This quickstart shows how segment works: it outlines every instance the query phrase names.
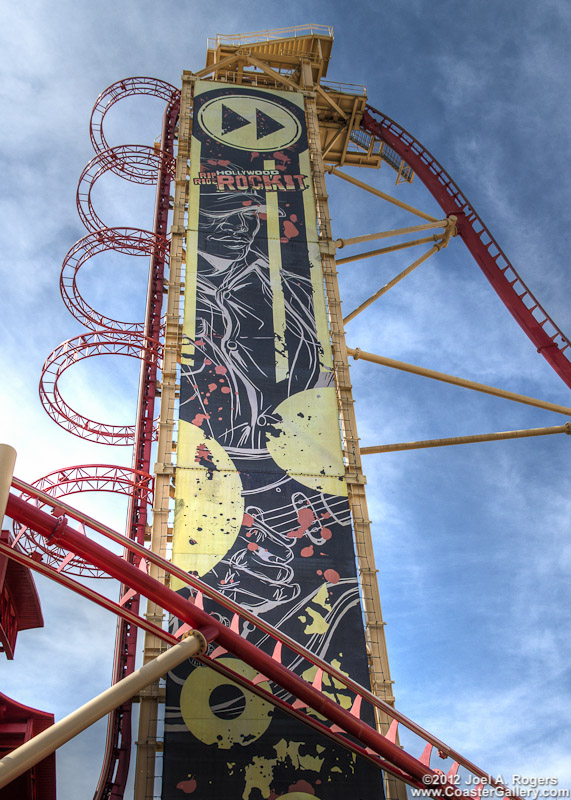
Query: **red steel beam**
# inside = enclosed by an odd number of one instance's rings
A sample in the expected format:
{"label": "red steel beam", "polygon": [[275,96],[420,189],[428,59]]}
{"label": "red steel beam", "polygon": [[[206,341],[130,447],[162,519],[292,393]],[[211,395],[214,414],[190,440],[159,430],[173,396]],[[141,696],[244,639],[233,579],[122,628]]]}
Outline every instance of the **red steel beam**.
{"label": "red steel beam", "polygon": [[49,543],[68,549],[144,595],[184,622],[194,627],[214,626],[217,630],[216,637],[218,644],[254,668],[355,738],[363,745],[396,766],[413,779],[426,785],[433,780],[444,798],[466,798],[465,794],[451,783],[439,784],[439,774],[406,752],[324,695],[297,675],[204,611],[135,566],[71,528],[65,517],[54,517],[11,494],[8,501],[7,514],[46,537]]}
{"label": "red steel beam", "polygon": [[[380,769],[387,771],[412,784],[409,777],[400,770],[371,752],[348,740],[338,733],[334,732],[321,722],[310,717],[245,677],[231,669],[225,664],[207,656],[196,656],[200,661],[228,679],[237,683],[301,722],[312,727],[337,744],[368,760]],[[23,553],[0,541],[0,553],[15,561],[36,571],[57,583],[151,633],[169,644],[176,644],[179,639],[140,616],[133,614],[118,604],[62,573],[58,573],[55,569]],[[416,783],[417,788],[423,788],[423,783]]]}
{"label": "red steel beam", "polygon": [[43,576],[76,593],[105,609],[158,637],[170,643],[177,643],[178,639],[152,623],[128,609],[126,603],[122,606],[65,574],[42,562],[25,554],[4,542],[0,541],[0,554],[5,556],[29,569],[36,571]]}
{"label": "red steel beam", "polygon": [[[60,500],[55,500],[43,492],[19,479],[14,476],[12,486],[24,493],[25,497],[34,497],[55,509],[52,513],[66,514],[80,524],[100,533],[118,544],[122,544],[135,554],[163,569],[169,574],[205,596],[218,602],[241,619],[246,620],[275,640],[303,658],[309,663],[321,669],[335,681],[339,682],[367,702],[382,710],[393,719],[393,724],[400,723],[409,731],[423,739],[426,745],[431,745],[443,758],[448,757],[476,776],[485,781],[489,781],[489,774],[397,710],[375,696],[367,689],[333,667],[277,629],[276,629],[196,577],[137,543],[129,540],[124,536]],[[208,664],[222,673],[222,667],[210,660]],[[305,717],[306,724],[313,724],[311,720]],[[241,684],[238,676],[231,678]],[[257,692],[255,687],[247,686],[252,691]],[[271,697],[266,697],[269,703],[274,702]],[[381,767],[390,770],[385,762]],[[347,744],[341,741],[342,747]],[[330,732],[323,734],[332,736]]]}

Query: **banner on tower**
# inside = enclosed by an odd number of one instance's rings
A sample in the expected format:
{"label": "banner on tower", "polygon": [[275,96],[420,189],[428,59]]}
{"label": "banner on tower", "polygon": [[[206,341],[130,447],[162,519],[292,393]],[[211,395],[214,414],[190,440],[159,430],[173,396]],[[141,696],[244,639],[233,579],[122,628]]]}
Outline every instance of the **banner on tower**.
{"label": "banner on tower", "polygon": [[[196,83],[193,120],[173,550],[173,562],[282,631],[362,684],[368,685],[367,658],[343,463],[303,99],[302,94],[207,82]],[[382,794],[381,774],[376,769],[195,660],[170,673],[167,683],[162,800],[191,795],[196,799],[273,800],[287,794],[290,800],[333,800]],[[265,650],[274,643],[244,622],[239,633]],[[311,681],[316,671],[291,653],[283,663]],[[324,684],[323,690],[347,709],[352,701],[342,687]],[[254,670],[226,653],[218,658],[253,679]],[[230,625],[228,612],[204,598],[205,608]],[[280,688],[266,681],[263,687],[280,696]]]}

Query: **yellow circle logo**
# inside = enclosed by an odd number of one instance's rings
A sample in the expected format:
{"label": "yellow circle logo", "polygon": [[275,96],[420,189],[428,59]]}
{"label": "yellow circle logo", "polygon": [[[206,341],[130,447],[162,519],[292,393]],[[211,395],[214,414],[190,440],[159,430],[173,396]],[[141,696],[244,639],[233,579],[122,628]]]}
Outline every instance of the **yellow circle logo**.
{"label": "yellow circle logo", "polygon": [[291,146],[300,138],[302,131],[301,123],[295,115],[282,105],[268,99],[258,96],[236,94],[212,99],[204,104],[198,114],[198,122],[203,131],[222,144],[241,150],[265,152],[279,150]]}
{"label": "yellow circle logo", "polygon": [[[187,727],[196,738],[208,745],[215,745],[222,750],[227,750],[236,745],[247,746],[262,736],[270,725],[274,707],[251,692],[243,692],[238,684],[208,668],[200,667],[193,670],[187,678],[181,690],[180,703],[182,717]],[[221,657],[218,661],[251,681],[258,675],[257,671],[240,660],[229,657]],[[260,686],[271,693],[271,689],[268,681],[262,681]]]}

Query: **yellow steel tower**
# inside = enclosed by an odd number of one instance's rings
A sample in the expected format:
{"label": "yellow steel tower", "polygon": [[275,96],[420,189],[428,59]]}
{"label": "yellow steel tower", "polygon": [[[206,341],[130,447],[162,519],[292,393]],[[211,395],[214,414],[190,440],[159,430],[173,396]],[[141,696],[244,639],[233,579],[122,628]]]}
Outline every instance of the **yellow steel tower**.
{"label": "yellow steel tower", "polygon": [[[204,544],[203,552],[195,555],[202,507],[209,516],[216,501],[223,506],[219,521],[225,535],[229,534],[236,505],[240,513],[253,507],[240,505],[240,475],[244,486],[245,458],[262,460],[268,448],[275,462],[287,457],[275,451],[272,438],[256,440],[244,455],[246,422],[235,409],[233,435],[217,435],[211,425],[212,394],[216,388],[251,409],[258,386],[241,372],[244,364],[231,354],[213,370],[213,352],[220,356],[227,333],[214,333],[199,319],[201,298],[223,292],[221,272],[228,269],[228,237],[237,242],[232,270],[251,276],[256,272],[262,293],[273,295],[270,323],[259,317],[260,330],[272,327],[276,385],[290,384],[290,395],[299,397],[287,328],[304,327],[296,308],[304,303],[287,283],[286,244],[299,228],[299,215],[289,210],[289,196],[298,198],[305,217],[305,249],[312,267],[309,301],[313,304],[316,335],[300,334],[308,354],[320,352],[322,375],[332,373],[337,409],[326,423],[339,419],[342,438],[341,475],[325,466],[313,474],[311,466],[286,467],[299,484],[331,492],[331,483],[319,482],[319,473],[346,486],[356,552],[365,631],[363,652],[373,693],[389,703],[394,704],[365,492],[334,255],[342,243],[331,231],[325,175],[345,165],[379,168],[382,158],[397,170],[399,180],[412,180],[409,166],[359,128],[367,99],[365,87],[326,81],[333,42],[333,29],[321,24],[232,36],[219,36],[209,42],[205,69],[183,73],[178,140],[158,450],[151,548],[164,555],[174,548],[173,560],[204,577],[213,568],[218,587],[253,574],[253,567],[243,559],[260,546],[252,539],[244,550],[224,557],[219,544]],[[151,800],[156,789],[157,760],[163,744],[156,736],[165,691],[157,685],[141,694],[135,798]],[[212,350],[202,364],[210,365],[214,381],[228,369],[237,373],[236,382],[221,387],[211,381],[201,395],[201,413],[186,421],[181,408],[201,390],[195,382],[194,395],[181,399],[178,419],[179,391],[210,334]],[[278,564],[282,589],[273,589],[272,600],[257,594],[258,609],[274,610],[295,583],[288,576],[292,553]],[[325,414],[316,388],[323,385],[323,377],[303,387],[313,415]],[[260,226],[265,227],[265,262],[259,252],[254,267],[247,236],[260,236]],[[385,777],[386,796],[404,799],[404,787],[395,778]],[[161,642],[147,634],[144,656],[146,662],[161,652]],[[307,144],[294,175],[286,166],[302,140]],[[272,420],[284,434],[284,398]],[[203,210],[214,233],[203,233],[201,195],[211,204]],[[232,297],[232,283],[225,277],[229,308],[243,301]],[[246,515],[250,520],[246,535],[260,541],[260,529]],[[153,621],[161,620],[162,612],[151,604],[146,615]],[[388,721],[380,712],[375,724],[386,734]],[[297,520],[309,512],[309,500],[297,508]],[[199,468],[205,483],[195,492],[193,488]],[[172,519],[174,499],[181,514],[174,521],[173,546]],[[203,278],[196,271],[201,259],[206,265]],[[203,741],[211,741],[201,728],[195,735]],[[210,325],[218,312],[210,303]],[[321,435],[307,428],[301,437]],[[262,796],[268,797],[267,785],[260,781]],[[241,602],[240,590],[233,586],[234,598]],[[226,238],[220,234],[222,223],[228,226]],[[244,230],[236,233],[238,215]],[[247,435],[258,436],[251,424]],[[242,203],[241,214],[236,210],[235,201]],[[219,563],[227,564],[224,578]],[[305,416],[296,404],[297,418]],[[210,239],[210,254],[203,239]],[[299,502],[299,491],[291,502]]]}

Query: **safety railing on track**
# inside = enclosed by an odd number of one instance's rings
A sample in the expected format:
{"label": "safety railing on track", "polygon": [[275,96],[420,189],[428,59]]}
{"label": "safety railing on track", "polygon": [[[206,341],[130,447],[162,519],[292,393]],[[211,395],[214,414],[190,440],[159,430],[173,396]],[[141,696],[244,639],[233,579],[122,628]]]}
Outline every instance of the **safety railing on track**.
{"label": "safety railing on track", "polygon": [[150,96],[162,100],[167,104],[172,105],[173,98],[178,98],[179,90],[173,86],[159,79],[139,76],[127,78],[114,83],[100,94],[93,108],[90,123],[90,136],[94,151],[98,153],[108,150],[110,146],[105,136],[103,127],[106,114],[118,102],[132,96]]}
{"label": "safety railing on track", "polygon": [[79,289],[77,278],[80,269],[94,256],[111,251],[133,256],[153,256],[158,259],[165,260],[169,250],[168,240],[146,230],[131,228],[109,228],[102,231],[94,231],[76,242],[64,258],[60,280],[60,291],[65,304],[72,315],[87,328],[94,331],[105,329],[115,333],[132,333],[144,335],[146,322],[124,322],[113,319],[96,310],[85,301]]}
{"label": "safety railing on track", "polygon": [[[153,499],[153,476],[148,473],[128,467],[105,464],[88,464],[77,466],[65,467],[52,472],[34,481],[32,485],[35,490],[49,496],[53,500],[84,492],[106,492],[129,497],[137,496],[141,502],[151,507]],[[59,573],[96,578],[108,578],[106,574],[58,547],[45,547],[43,538],[30,529],[15,524],[13,545],[20,547],[23,552],[33,556],[37,553],[48,566],[52,567]],[[34,501],[38,508],[46,507],[53,508],[53,502],[48,505],[35,496]]]}

